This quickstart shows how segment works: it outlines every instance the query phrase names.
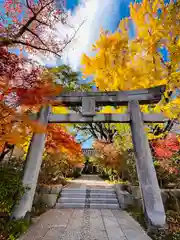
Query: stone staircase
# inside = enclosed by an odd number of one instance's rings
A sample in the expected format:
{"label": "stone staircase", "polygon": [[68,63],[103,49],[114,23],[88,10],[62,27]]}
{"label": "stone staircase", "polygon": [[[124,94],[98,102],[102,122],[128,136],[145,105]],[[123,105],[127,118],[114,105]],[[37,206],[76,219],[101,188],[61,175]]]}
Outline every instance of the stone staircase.
{"label": "stone staircase", "polygon": [[61,193],[60,197],[59,197],[55,206],[55,208],[84,208],[105,209],[119,209],[119,205],[117,197],[114,189],[112,188],[103,188],[99,189],[87,188],[76,188],[64,188]]}

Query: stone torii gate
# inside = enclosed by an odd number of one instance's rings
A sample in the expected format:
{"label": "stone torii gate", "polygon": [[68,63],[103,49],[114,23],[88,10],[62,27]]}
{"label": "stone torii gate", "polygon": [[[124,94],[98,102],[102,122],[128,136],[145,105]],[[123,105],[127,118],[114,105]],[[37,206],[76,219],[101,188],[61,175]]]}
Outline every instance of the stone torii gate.
{"label": "stone torii gate", "polygon": [[[169,120],[160,114],[145,114],[140,111],[140,104],[154,104],[160,101],[162,94],[165,90],[165,86],[160,86],[153,88],[121,92],[117,91],[111,92],[76,92],[64,93],[54,99],[68,106],[82,106],[82,114],[78,113],[62,114],[52,114],[50,106],[42,108],[38,115],[38,120],[47,127],[47,123],[84,123],[101,122],[130,123],[132,133],[132,137],[136,159],[136,165],[140,188],[142,195],[144,211],[149,225],[149,227],[164,228],[166,225],[166,218],[163,204],[159,187],[155,169],[153,163],[151,152],[146,134],[144,130],[144,123],[158,122],[156,123],[165,122]],[[42,157],[44,149],[46,134],[44,133],[35,133],[32,138],[28,152],[24,171],[23,184],[29,188],[25,193],[17,206],[15,206],[12,216],[12,218],[19,219],[25,217],[27,213],[31,211],[32,205],[37,183],[39,173],[42,161]],[[128,106],[128,112],[125,114],[108,114],[96,113],[96,106],[108,106],[106,105],[117,106]]]}

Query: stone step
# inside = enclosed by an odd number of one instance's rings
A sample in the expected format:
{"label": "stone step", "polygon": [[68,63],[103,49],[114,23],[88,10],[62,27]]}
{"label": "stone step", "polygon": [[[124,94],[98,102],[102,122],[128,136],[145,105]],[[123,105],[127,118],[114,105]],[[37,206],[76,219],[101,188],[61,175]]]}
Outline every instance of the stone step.
{"label": "stone step", "polygon": [[78,193],[80,194],[76,193],[64,193],[62,191],[60,197],[61,197],[65,198],[63,197],[68,198],[85,198],[86,196],[86,194],[82,193],[84,194],[80,193],[82,194]]}
{"label": "stone step", "polygon": [[55,207],[56,209],[63,208],[83,208],[81,209],[85,208],[85,203],[56,203]]}
{"label": "stone step", "polygon": [[113,193],[90,193],[90,197],[93,198],[117,198],[117,196],[115,192]]}
{"label": "stone step", "polygon": [[62,199],[62,197],[58,199],[58,203],[84,203],[88,200],[89,203],[100,203],[105,204],[118,203],[118,202],[117,198],[110,199],[102,198],[87,198],[89,199],[83,198],[65,198],[63,197]]}
{"label": "stone step", "polygon": [[111,198],[109,199],[113,198],[117,198],[117,197],[116,193],[109,194],[103,193],[98,193],[100,194],[95,193],[91,193],[86,196],[90,196],[92,198]]}
{"label": "stone step", "polygon": [[82,192],[82,193],[87,191],[88,190],[90,191],[88,192],[97,193],[101,193],[105,192],[106,193],[110,193],[115,192],[115,189],[111,188],[104,188],[94,189],[88,188],[90,189],[86,188],[88,189],[81,188],[83,189],[77,188],[64,188],[63,187],[62,192]]}
{"label": "stone step", "polygon": [[116,196],[116,193],[114,192],[103,192],[89,191],[85,192],[71,191],[61,191],[61,196],[64,195],[72,195],[76,196],[74,195],[86,196],[87,194],[91,196],[91,195],[94,196],[107,196],[105,195],[110,196]]}
{"label": "stone step", "polygon": [[100,198],[90,198],[87,200],[91,203],[96,203],[100,204],[98,203],[106,204],[104,203],[111,204],[115,204],[113,203],[117,204],[116,203],[118,204],[118,202],[117,198],[112,199]]}
{"label": "stone step", "polygon": [[86,191],[86,188],[71,188],[66,187],[62,188],[62,191],[66,190],[67,191]]}
{"label": "stone step", "polygon": [[62,191],[61,192],[61,193],[68,194],[86,194],[86,191],[74,191],[64,190]]}
{"label": "stone step", "polygon": [[89,193],[92,194],[100,194],[98,195],[105,194],[115,194],[115,190],[113,189],[109,190],[105,190],[101,189],[103,190],[92,189],[92,191],[91,189]]}
{"label": "stone step", "polygon": [[76,190],[63,189],[61,192],[74,193],[86,193],[86,190],[78,190],[74,189]]}
{"label": "stone step", "polygon": [[[117,197],[116,193],[91,193],[90,191],[90,198],[108,198],[112,199],[110,198],[115,198]],[[61,197],[74,198],[81,198],[86,197],[86,193],[82,193],[70,192],[61,192]]]}
{"label": "stone step", "polygon": [[83,203],[56,203],[55,208],[80,208],[84,209],[83,208],[101,209],[119,209],[119,204],[105,204],[95,203],[91,203],[87,205],[86,205]]}
{"label": "stone step", "polygon": [[108,204],[95,203],[91,203],[90,206],[90,208],[99,209],[119,209],[119,204],[117,203],[118,204],[114,203]]}
{"label": "stone step", "polygon": [[60,197],[58,200],[58,203],[85,203],[86,198],[77,198],[73,197],[73,198]]}

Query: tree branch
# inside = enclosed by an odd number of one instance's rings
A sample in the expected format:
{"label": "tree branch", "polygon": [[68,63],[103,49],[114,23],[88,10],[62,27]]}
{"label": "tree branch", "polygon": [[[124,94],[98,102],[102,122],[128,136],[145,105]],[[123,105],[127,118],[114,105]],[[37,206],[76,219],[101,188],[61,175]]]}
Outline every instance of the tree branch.
{"label": "tree branch", "polygon": [[83,140],[77,143],[81,144],[87,141],[93,137],[91,136],[87,137],[89,138]]}
{"label": "tree branch", "polygon": [[77,33],[83,24],[84,24],[85,21],[85,19],[75,31],[71,38],[66,42],[63,48],[61,48],[61,51],[63,51],[66,47],[75,37]]}
{"label": "tree branch", "polygon": [[52,53],[59,57],[61,57],[61,55],[57,53],[56,52],[51,50],[48,48],[39,47],[35,45],[25,42],[24,42],[20,40],[11,40],[12,43],[16,44],[20,44],[31,47],[38,50],[45,51]]}
{"label": "tree branch", "polygon": [[49,25],[45,22],[43,22],[40,20],[36,18],[35,21],[39,22],[39,23],[48,27],[50,27],[50,25]]}
{"label": "tree branch", "polygon": [[31,10],[31,11],[35,16],[35,13],[32,8],[31,8],[28,0],[26,0],[27,7]]}
{"label": "tree branch", "polygon": [[89,130],[93,136],[97,139],[98,139],[98,136],[95,132],[92,124],[89,124],[90,128]]}
{"label": "tree branch", "polygon": [[101,138],[105,138],[103,139],[108,140],[108,138],[104,131],[102,124],[103,123],[97,123],[98,128],[99,126],[99,131],[101,135]]}
{"label": "tree branch", "polygon": [[[37,17],[46,7],[54,2],[54,0],[52,0],[45,5],[41,7],[39,11],[35,14],[33,12],[34,16],[29,19],[26,23],[26,24],[22,26],[22,27],[17,34],[14,37],[13,36],[14,40],[6,41],[2,41],[0,42],[0,46],[4,46],[2,45],[3,43],[7,45],[6,46],[11,44],[12,41],[19,41],[17,40],[16,39],[21,37],[27,29],[28,28],[30,24],[32,24],[33,21],[36,20]],[[27,6],[30,10],[32,9],[28,7],[28,4]]]}
{"label": "tree branch", "polygon": [[28,28],[27,27],[27,31],[28,31],[33,35],[38,38],[41,43],[46,47],[48,47],[46,45],[42,40],[36,33],[32,31]]}

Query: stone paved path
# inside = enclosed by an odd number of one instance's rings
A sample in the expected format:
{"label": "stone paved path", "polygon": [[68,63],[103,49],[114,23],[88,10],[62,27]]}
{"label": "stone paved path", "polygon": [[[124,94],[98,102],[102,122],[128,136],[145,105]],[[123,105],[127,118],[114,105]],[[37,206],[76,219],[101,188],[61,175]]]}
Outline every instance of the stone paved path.
{"label": "stone paved path", "polygon": [[[117,209],[112,210],[108,209],[70,209],[52,209],[41,215],[39,219],[20,240],[151,240],[146,234],[141,227],[127,212]],[[96,176],[82,176],[82,177],[72,182],[68,187],[71,188],[78,187],[83,188],[88,186],[88,188],[92,186],[93,187],[100,188],[104,187],[107,188],[111,186],[100,179]]]}
{"label": "stone paved path", "polygon": [[74,180],[67,186],[65,187],[70,188],[81,188],[79,189],[94,188],[92,189],[97,188],[97,189],[100,188],[112,188],[112,185],[107,183],[108,182],[103,181],[99,176],[95,175],[82,175],[82,176]]}

